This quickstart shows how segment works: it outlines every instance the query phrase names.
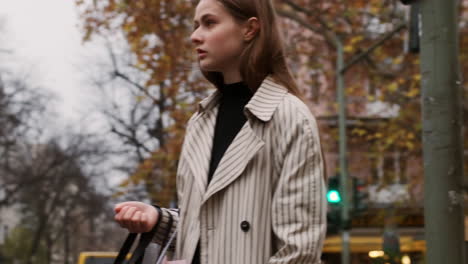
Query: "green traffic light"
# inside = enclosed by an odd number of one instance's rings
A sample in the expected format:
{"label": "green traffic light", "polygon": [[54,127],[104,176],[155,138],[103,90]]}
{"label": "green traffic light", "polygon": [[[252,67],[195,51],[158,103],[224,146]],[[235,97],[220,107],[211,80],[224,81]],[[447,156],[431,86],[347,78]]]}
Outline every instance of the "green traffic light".
{"label": "green traffic light", "polygon": [[340,193],[336,190],[329,190],[327,194],[327,198],[328,202],[333,203],[337,203],[341,202],[341,200]]}

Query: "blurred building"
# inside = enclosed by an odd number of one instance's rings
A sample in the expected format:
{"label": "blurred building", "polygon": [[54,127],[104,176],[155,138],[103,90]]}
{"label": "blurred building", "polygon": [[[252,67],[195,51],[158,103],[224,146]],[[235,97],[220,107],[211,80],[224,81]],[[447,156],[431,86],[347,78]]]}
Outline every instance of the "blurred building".
{"label": "blurred building", "polygon": [[[387,142],[385,137],[364,141],[359,133],[376,133],[407,110],[408,103],[392,103],[392,99],[380,100],[381,87],[373,87],[371,76],[358,67],[349,68],[345,80],[345,86],[347,90],[361,91],[358,96],[348,93],[347,98],[347,153],[348,173],[351,182],[355,179],[362,181],[364,186],[359,192],[365,192],[364,199],[365,206],[359,210],[351,210],[350,236],[351,248],[354,263],[370,263],[371,256],[378,256],[384,245],[384,235],[394,229],[399,239],[399,247],[402,256],[407,255],[412,263],[421,263],[425,251],[424,228],[424,188],[422,151],[419,151],[422,133],[417,129],[411,131],[414,138],[409,144],[415,143],[415,151],[408,151],[400,147],[392,147],[392,142]],[[339,172],[338,133],[338,120],[336,104],[337,92],[335,80],[336,66],[334,60],[337,51],[324,44],[324,36],[309,30],[304,30],[304,26],[287,19],[283,22],[289,30],[286,34],[286,39],[290,41],[291,50],[302,50],[289,57],[292,71],[309,101],[310,106],[319,123],[329,178],[336,176]],[[331,222],[324,249],[324,259],[326,263],[340,263],[341,242],[338,230],[330,230]],[[409,126],[421,121],[418,102],[413,100],[414,113]],[[419,67],[407,67],[404,78],[408,79],[419,72]],[[463,0],[462,18],[468,17],[468,0]],[[391,31],[392,23],[378,24],[378,28],[372,29],[378,31],[384,27],[391,27],[382,32]],[[460,32],[466,32],[468,27],[466,20],[460,19]],[[382,65],[404,54],[400,51],[383,61]],[[401,12],[408,14],[409,7],[400,5]],[[405,91],[405,85],[396,84],[395,89]],[[345,55],[347,61],[359,52]],[[389,62],[386,68],[400,67]],[[468,149],[464,150],[464,157],[468,161]],[[366,47],[353,47],[362,52]],[[468,242],[468,228],[464,229]],[[352,204],[355,193],[352,193],[350,199]],[[408,39],[402,39],[406,46]],[[468,170],[465,163],[465,177]],[[321,57],[320,53],[330,55]],[[413,98],[419,101],[419,95]],[[404,52],[409,52],[405,45]]]}

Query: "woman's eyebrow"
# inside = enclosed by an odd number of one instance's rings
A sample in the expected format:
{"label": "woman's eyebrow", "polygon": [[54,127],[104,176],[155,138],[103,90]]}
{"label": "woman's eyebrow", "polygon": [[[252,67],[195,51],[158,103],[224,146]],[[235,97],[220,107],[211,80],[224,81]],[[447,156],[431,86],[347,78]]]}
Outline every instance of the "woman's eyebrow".
{"label": "woman's eyebrow", "polygon": [[[202,16],[200,20],[203,21],[205,19],[207,18],[205,17],[211,16],[215,16],[212,14],[208,13],[203,15]],[[196,19],[193,21],[194,24],[198,22]]]}

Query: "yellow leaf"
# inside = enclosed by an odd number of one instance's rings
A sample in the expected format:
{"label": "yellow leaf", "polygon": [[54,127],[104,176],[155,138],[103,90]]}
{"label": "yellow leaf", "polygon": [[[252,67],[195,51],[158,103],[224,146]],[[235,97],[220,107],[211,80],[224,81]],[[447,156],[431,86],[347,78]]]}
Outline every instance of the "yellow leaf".
{"label": "yellow leaf", "polygon": [[354,51],[353,50],[353,46],[351,45],[347,45],[344,47],[344,51],[349,53],[350,52]]}
{"label": "yellow leaf", "polygon": [[395,64],[401,64],[403,60],[403,57],[401,56],[398,57],[393,60],[394,65]]}
{"label": "yellow leaf", "polygon": [[360,36],[356,36],[352,38],[350,42],[351,44],[355,44],[361,41],[362,39],[363,41],[363,37],[361,34]]}
{"label": "yellow leaf", "polygon": [[393,82],[388,86],[388,90],[391,92],[395,92],[398,88],[398,87],[397,83]]}
{"label": "yellow leaf", "polygon": [[414,144],[412,142],[408,141],[406,143],[406,147],[410,150],[414,149]]}
{"label": "yellow leaf", "polygon": [[389,146],[390,145],[394,142],[394,138],[390,137],[387,137],[386,142]]}
{"label": "yellow leaf", "polygon": [[378,7],[373,6],[372,8],[371,6],[370,13],[374,14],[378,14],[379,12],[380,11]]}
{"label": "yellow leaf", "polygon": [[406,94],[406,96],[411,98],[417,96],[419,94],[419,90],[415,88],[410,89]]}
{"label": "yellow leaf", "polygon": [[362,136],[366,134],[366,130],[362,129],[354,128],[356,129],[353,129],[352,133],[355,134],[359,135],[357,136]]}
{"label": "yellow leaf", "polygon": [[142,95],[136,97],[136,102],[140,103],[141,102],[145,99],[145,96],[140,96]]}
{"label": "yellow leaf", "polygon": [[414,80],[419,81],[421,80],[421,74],[415,74],[413,77]]}
{"label": "yellow leaf", "polygon": [[122,191],[119,191],[117,192],[113,194],[112,193],[112,198],[118,198],[124,195],[125,195],[126,192]]}

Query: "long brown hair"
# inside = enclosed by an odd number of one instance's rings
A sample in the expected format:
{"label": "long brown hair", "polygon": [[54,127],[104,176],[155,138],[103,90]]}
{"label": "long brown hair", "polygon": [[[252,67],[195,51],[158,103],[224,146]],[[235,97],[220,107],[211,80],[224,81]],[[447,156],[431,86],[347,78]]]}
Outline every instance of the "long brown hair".
{"label": "long brown hair", "polygon": [[[257,17],[260,24],[260,28],[258,34],[247,44],[240,57],[240,72],[242,79],[253,92],[255,92],[267,75],[271,74],[274,80],[286,87],[290,93],[302,98],[301,93],[286,64],[283,40],[277,22],[277,15],[271,0],[216,0],[221,3],[231,16],[233,16],[236,22],[240,24],[252,17]],[[208,81],[215,85],[218,89],[223,86],[224,80],[221,72],[202,71],[202,73]]]}
{"label": "long brown hair", "polygon": [[[296,96],[307,104],[303,96],[290,72],[289,68],[286,63],[284,45],[282,33],[279,29],[277,15],[271,0],[216,0],[221,3],[231,16],[233,16],[236,22],[240,24],[252,17],[257,17],[260,24],[260,29],[258,33],[247,45],[240,57],[240,72],[242,79],[253,92],[255,92],[267,75],[272,75],[273,79],[288,89],[288,91]],[[219,89],[223,86],[224,82],[223,75],[219,72],[205,71],[201,71],[205,78],[213,84]],[[321,151],[323,161],[325,182],[328,179],[325,158],[322,146]],[[194,1],[198,4],[200,0]]]}

